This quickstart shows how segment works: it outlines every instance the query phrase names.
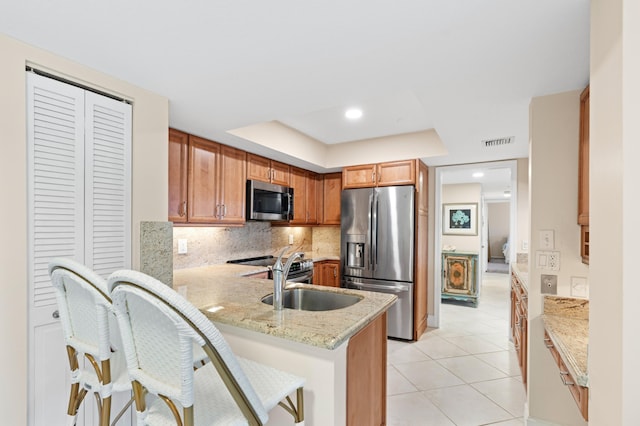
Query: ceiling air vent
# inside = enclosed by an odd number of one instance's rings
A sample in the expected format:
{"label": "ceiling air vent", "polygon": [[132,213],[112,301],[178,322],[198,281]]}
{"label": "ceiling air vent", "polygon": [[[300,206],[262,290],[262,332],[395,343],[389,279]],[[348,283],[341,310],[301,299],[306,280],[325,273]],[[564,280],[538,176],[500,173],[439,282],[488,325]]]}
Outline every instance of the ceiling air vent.
{"label": "ceiling air vent", "polygon": [[509,137],[482,140],[482,146],[486,148],[496,147],[513,144],[514,139],[514,135]]}

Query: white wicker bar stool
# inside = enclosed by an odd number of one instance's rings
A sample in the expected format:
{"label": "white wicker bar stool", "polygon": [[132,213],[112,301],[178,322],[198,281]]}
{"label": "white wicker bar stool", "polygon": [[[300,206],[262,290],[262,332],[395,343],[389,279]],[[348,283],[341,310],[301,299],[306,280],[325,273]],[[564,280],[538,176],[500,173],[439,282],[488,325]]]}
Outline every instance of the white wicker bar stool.
{"label": "white wicker bar stool", "polygon": [[[235,356],[219,331],[207,317],[177,293],[156,279],[136,271],[116,271],[107,279],[119,323],[130,376],[133,384],[139,426],[148,425],[208,426],[213,425],[264,425],[268,419],[268,412],[278,404],[293,416],[295,425],[304,425],[303,391],[304,379],[264,365]],[[208,355],[210,362],[195,371],[192,365],[194,342]],[[149,401],[146,397],[149,393],[159,397]],[[289,396],[296,392],[295,405]]]}
{"label": "white wicker bar stool", "polygon": [[[69,259],[55,258],[49,264],[49,273],[54,287],[71,370],[71,388],[67,411],[67,425],[75,425],[77,414],[87,392],[94,392],[99,412],[101,426],[108,426],[111,419],[111,397],[114,392],[132,392],[132,387],[128,375],[123,351],[111,300],[108,295],[107,282],[93,271],[82,264]],[[128,403],[113,420],[115,424],[134,399],[130,399]],[[81,367],[80,359],[83,355],[89,362],[90,366]]]}

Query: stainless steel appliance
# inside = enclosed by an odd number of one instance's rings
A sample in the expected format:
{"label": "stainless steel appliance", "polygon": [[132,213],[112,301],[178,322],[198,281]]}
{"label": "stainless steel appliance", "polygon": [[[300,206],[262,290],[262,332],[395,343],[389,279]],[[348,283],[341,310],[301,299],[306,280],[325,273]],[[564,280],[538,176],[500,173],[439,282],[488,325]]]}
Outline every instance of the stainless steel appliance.
{"label": "stainless steel appliance", "polygon": [[247,205],[247,219],[254,220],[279,221],[287,221],[293,219],[293,189],[291,188],[264,182],[253,180],[247,180],[246,189],[247,195],[246,199]]}
{"label": "stainless steel appliance", "polygon": [[396,294],[399,300],[388,310],[388,336],[401,339],[413,340],[414,244],[414,186],[397,186],[389,187],[353,189],[343,190],[341,197],[341,245],[342,287]]}
{"label": "stainless steel appliance", "polygon": [[[291,282],[297,282],[311,284],[313,276],[313,260],[298,259],[292,263],[287,276],[284,280]],[[226,263],[259,266],[267,266],[269,274],[268,278],[271,279],[273,278],[271,266],[272,268],[276,261],[275,256],[267,255],[269,256],[264,256],[241,259],[230,260]],[[285,264],[287,259],[282,259]]]}

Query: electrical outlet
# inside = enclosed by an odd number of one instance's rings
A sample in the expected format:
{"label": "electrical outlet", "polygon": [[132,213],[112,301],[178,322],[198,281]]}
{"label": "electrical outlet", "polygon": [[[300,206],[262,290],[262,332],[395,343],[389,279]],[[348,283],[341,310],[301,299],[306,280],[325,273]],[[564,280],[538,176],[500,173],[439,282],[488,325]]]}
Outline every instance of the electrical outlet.
{"label": "electrical outlet", "polygon": [[289,245],[293,245],[294,243],[294,238],[293,234],[289,234],[288,237],[288,243]]}
{"label": "electrical outlet", "polygon": [[528,250],[528,242],[527,240],[523,240],[522,243],[522,250]]}
{"label": "electrical outlet", "polygon": [[548,253],[547,257],[548,269],[554,271],[559,271],[560,269],[560,252],[556,251],[553,251]]}
{"label": "electrical outlet", "polygon": [[557,275],[551,275],[541,274],[541,293],[546,294],[550,294],[554,295],[557,294]]}
{"label": "electrical outlet", "polygon": [[187,239],[178,239],[178,254],[187,254]]}

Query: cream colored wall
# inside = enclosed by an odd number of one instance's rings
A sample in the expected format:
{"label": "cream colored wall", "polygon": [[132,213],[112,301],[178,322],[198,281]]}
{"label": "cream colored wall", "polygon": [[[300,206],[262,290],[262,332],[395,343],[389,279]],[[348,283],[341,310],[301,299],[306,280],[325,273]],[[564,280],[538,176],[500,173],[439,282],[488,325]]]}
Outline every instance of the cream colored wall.
{"label": "cream colored wall", "polygon": [[[558,378],[558,370],[548,350],[543,343],[543,326],[541,316],[541,304],[540,277],[541,273],[558,275],[558,294],[568,296],[571,276],[588,277],[588,269],[581,261],[579,250],[580,230],[577,221],[579,100],[580,90],[532,99],[530,106],[530,175],[531,233],[529,265],[528,301],[529,321],[529,415],[534,418],[564,425],[584,425],[578,409],[567,389]],[[555,250],[560,252],[560,272],[541,270],[536,267],[535,254],[539,247],[539,231],[550,229],[555,231]]]}
{"label": "cream colored wall", "polygon": [[528,248],[526,250],[523,245],[526,241],[527,248],[531,239],[529,235],[530,231],[529,177],[529,158],[522,158],[517,160],[517,207],[517,241],[515,241],[515,253],[528,253]]}
{"label": "cream colored wall", "polygon": [[432,324],[435,320],[435,272],[434,268],[435,260],[435,253],[440,251],[435,251],[435,236],[436,206],[435,197],[436,189],[435,178],[436,173],[435,168],[429,168],[428,193],[428,223],[427,254],[428,258],[427,265],[427,298],[428,304],[427,308],[428,316],[428,324]]}
{"label": "cream colored wall", "polygon": [[510,204],[508,200],[504,202],[493,202],[487,203],[488,245],[489,243],[489,256],[492,258],[504,258],[503,250],[503,244],[506,243],[509,237],[510,229]]}
{"label": "cream colored wall", "polygon": [[638,265],[640,233],[636,217],[640,205],[638,191],[640,154],[638,144],[640,137],[640,65],[637,53],[640,48],[640,33],[636,25],[640,10],[638,2],[631,0],[591,0],[590,162],[590,317],[588,366],[590,386],[590,424],[597,425],[621,424],[637,424],[640,393],[637,385],[640,380],[640,342],[637,331],[639,290],[638,281]]}
{"label": "cream colored wall", "polygon": [[27,424],[27,268],[26,133],[25,64],[29,63],[37,67],[50,70],[74,80],[120,95],[133,101],[133,137],[132,240],[133,266],[139,265],[139,221],[144,220],[166,220],[167,186],[167,155],[168,104],[166,99],[96,71],[19,42],[0,34],[0,94],[0,128],[2,132],[2,154],[0,158],[0,197],[3,201],[0,217],[5,226],[0,253],[0,285],[3,293],[0,299],[0,311],[2,315],[0,338],[4,348],[0,353],[0,376],[4,385],[0,388],[0,410],[3,424],[20,425]]}
{"label": "cream colored wall", "polygon": [[451,245],[455,246],[457,251],[470,251],[480,253],[481,243],[481,238],[480,234],[481,230],[481,201],[482,189],[481,184],[473,183],[469,184],[458,184],[442,185],[441,196],[442,204],[453,203],[477,203],[477,219],[478,231],[477,235],[472,236],[446,235],[442,235],[441,246]]}

